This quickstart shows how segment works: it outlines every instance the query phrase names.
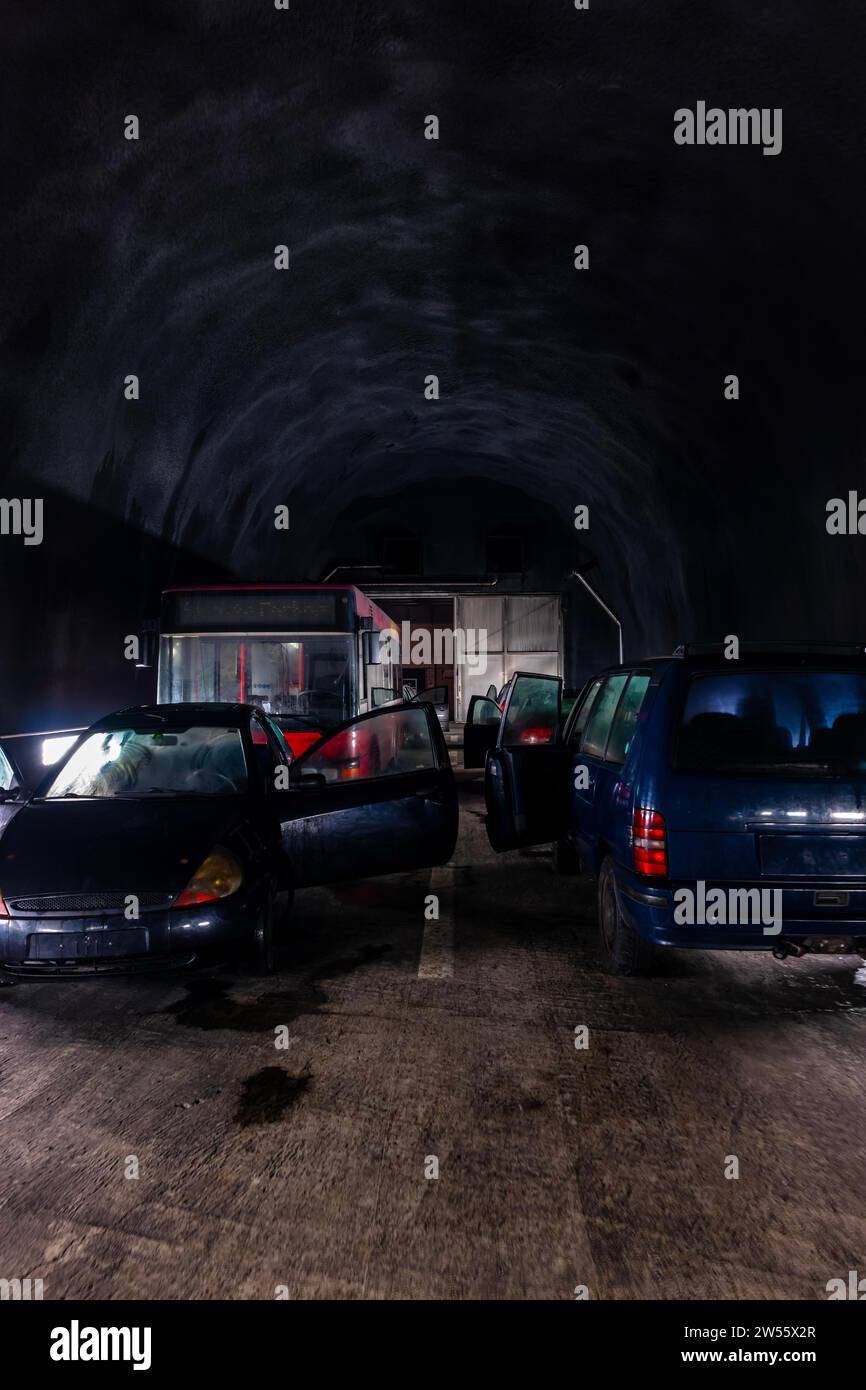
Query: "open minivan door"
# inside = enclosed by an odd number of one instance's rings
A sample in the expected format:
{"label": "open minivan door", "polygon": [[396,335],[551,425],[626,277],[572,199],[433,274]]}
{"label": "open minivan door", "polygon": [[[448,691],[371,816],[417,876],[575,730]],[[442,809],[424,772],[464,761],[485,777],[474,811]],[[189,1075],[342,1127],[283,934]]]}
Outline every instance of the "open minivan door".
{"label": "open minivan door", "polygon": [[468,769],[483,768],[488,751],[494,747],[501,717],[501,711],[495,699],[485,696],[473,696],[470,702],[463,738],[464,754],[464,767]]}
{"label": "open minivan door", "polygon": [[453,853],[458,833],[458,790],[434,706],[427,703],[402,703],[361,715],[333,730],[295,759],[289,772],[289,789],[275,792],[283,850],[288,859],[294,887],[303,887],[400,872],[446,863]]}
{"label": "open minivan door", "polygon": [[564,823],[569,750],[561,741],[562,678],[518,671],[512,679],[492,749],[487,758],[485,779],[486,827],[491,847],[498,852],[558,840]]}

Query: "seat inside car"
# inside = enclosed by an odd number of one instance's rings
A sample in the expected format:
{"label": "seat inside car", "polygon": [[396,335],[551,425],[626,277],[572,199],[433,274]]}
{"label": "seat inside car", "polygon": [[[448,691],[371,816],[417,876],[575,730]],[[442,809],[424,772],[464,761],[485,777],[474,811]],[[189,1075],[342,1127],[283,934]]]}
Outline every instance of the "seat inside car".
{"label": "seat inside car", "polygon": [[203,747],[194,758],[189,780],[194,783],[198,791],[226,791],[227,782],[238,792],[244,787],[246,780],[246,769],[242,746],[239,739],[222,739],[217,745]]}

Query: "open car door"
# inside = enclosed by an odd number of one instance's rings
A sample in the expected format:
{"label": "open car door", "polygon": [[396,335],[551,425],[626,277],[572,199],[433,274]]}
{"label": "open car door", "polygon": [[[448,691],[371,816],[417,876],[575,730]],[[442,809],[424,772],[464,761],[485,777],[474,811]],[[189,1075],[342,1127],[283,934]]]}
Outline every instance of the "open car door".
{"label": "open car door", "polygon": [[501,716],[501,711],[496,701],[488,696],[473,696],[470,702],[467,719],[464,729],[464,768],[484,768],[487,753],[495,744]]}
{"label": "open car door", "polygon": [[431,704],[435,710],[441,727],[446,728],[449,722],[449,701],[448,690],[446,686],[442,685],[430,688],[420,692],[412,698],[414,702]]}
{"label": "open car door", "polygon": [[495,743],[487,758],[485,778],[486,826],[491,847],[497,852],[557,840],[565,820],[569,749],[561,742],[561,713],[562,679],[548,675],[518,672],[513,677],[496,734]]}
{"label": "open car door", "polygon": [[0,744],[0,833],[21,807],[32,791],[32,787],[27,786],[19,764],[8,744]]}
{"label": "open car door", "polygon": [[434,706],[415,702],[393,705],[360,716],[331,731],[292,763],[288,790],[276,792],[283,850],[289,860],[294,886],[301,887],[406,871],[448,862],[453,852],[458,832],[458,804],[456,783]]}

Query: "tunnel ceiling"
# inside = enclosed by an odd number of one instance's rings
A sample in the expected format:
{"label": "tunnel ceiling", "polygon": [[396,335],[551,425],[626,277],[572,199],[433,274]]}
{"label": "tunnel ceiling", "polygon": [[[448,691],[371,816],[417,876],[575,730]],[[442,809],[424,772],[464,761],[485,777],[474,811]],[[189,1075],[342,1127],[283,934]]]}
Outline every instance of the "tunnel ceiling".
{"label": "tunnel ceiling", "polygon": [[[820,620],[834,575],[845,577],[837,620],[851,616],[862,565],[850,544],[837,556],[824,532],[824,500],[860,478],[864,356],[862,7],[839,3],[830,21],[819,6],[594,0],[586,13],[561,0],[388,3],[294,0],[286,13],[267,0],[11,5],[7,31],[2,175],[11,212],[3,230],[4,412],[7,459],[25,476],[249,575],[286,569],[272,526],[273,505],[290,505],[299,561],[309,568],[352,501],[416,490],[421,528],[425,485],[471,476],[531,494],[567,529],[576,504],[590,505],[590,548],[609,595],[647,623],[661,610],[687,625],[754,610],[748,582],[769,585],[768,614],[796,629]],[[702,99],[711,105],[783,108],[783,152],[774,158],[755,148],[680,148],[673,142],[674,111]],[[738,373],[742,399],[723,400],[724,376]],[[124,400],[126,375],[140,377],[141,400]],[[123,139],[126,115],[140,117],[140,140]],[[589,246],[589,269],[573,269],[574,245]],[[290,270],[274,270],[276,245],[290,247]],[[439,376],[441,399],[424,400],[427,375]],[[428,114],[440,119],[439,141],[423,138]]]}

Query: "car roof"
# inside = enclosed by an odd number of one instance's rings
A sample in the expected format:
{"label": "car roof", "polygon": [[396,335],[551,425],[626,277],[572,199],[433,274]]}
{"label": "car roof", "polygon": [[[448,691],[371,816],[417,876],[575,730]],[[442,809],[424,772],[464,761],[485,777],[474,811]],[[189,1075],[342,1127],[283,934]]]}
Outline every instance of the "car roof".
{"label": "car roof", "polygon": [[723,671],[731,675],[738,670],[758,669],[799,668],[811,670],[858,670],[866,672],[866,652],[856,644],[841,644],[834,646],[783,644],[762,646],[741,644],[739,656],[735,659],[725,657],[722,644],[715,644],[713,648],[690,651],[686,648],[667,655],[629,661],[596,671],[585,683],[619,673],[623,674],[638,670],[647,670],[660,674],[672,667],[690,672],[707,671]]}
{"label": "car roof", "polygon": [[251,705],[227,702],[157,704],[128,707],[97,720],[89,727],[95,731],[127,728],[138,723],[147,724],[153,723],[154,727],[187,727],[195,723],[207,727],[234,727],[253,716],[262,717],[262,711]]}

